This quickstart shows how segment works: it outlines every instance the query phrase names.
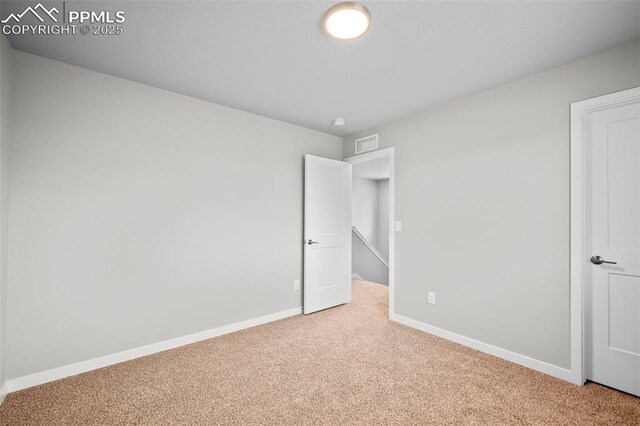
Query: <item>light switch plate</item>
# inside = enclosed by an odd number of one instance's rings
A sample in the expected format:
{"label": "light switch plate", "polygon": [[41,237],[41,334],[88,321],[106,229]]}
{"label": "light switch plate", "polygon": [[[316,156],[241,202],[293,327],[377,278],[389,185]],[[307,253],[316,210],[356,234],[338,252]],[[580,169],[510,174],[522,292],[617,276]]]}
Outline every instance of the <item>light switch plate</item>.
{"label": "light switch plate", "polygon": [[395,231],[398,232],[402,231],[402,222],[400,221],[395,221]]}
{"label": "light switch plate", "polygon": [[296,279],[295,281],[294,279],[294,290],[299,290],[300,288],[300,279]]}

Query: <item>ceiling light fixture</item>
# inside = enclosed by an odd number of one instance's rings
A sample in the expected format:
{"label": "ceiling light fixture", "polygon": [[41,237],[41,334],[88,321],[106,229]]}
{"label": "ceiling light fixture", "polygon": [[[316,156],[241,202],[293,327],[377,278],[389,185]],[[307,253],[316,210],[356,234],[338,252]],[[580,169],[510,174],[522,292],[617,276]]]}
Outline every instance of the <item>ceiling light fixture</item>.
{"label": "ceiling light fixture", "polygon": [[345,2],[334,5],[326,12],[323,19],[323,27],[326,33],[337,39],[344,40],[353,40],[364,36],[369,30],[371,26],[371,15],[368,9],[364,6],[358,3],[352,2]]}
{"label": "ceiling light fixture", "polygon": [[346,118],[335,118],[333,121],[333,125],[336,126],[342,126],[346,125]]}

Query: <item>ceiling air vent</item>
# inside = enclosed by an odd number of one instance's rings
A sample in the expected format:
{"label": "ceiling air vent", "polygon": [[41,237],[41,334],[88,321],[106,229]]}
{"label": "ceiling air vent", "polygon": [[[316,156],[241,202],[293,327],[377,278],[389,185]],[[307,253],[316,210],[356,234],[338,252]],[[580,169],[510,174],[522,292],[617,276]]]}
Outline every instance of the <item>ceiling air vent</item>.
{"label": "ceiling air vent", "polygon": [[355,153],[357,154],[377,149],[378,147],[378,134],[375,134],[361,138],[355,140]]}

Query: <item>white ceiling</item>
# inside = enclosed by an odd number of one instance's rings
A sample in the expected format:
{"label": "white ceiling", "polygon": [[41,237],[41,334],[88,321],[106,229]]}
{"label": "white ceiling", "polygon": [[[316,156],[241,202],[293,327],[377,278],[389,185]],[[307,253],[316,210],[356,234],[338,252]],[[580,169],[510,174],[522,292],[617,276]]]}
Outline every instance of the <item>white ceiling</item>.
{"label": "white ceiling", "polygon": [[352,169],[352,175],[355,177],[378,180],[385,179],[389,179],[389,162],[388,158],[381,158],[379,159],[353,164]]}
{"label": "white ceiling", "polygon": [[[10,41],[14,48],[105,73],[337,135],[346,135],[430,107],[481,91],[640,38],[640,1],[492,2],[364,2],[373,16],[372,30],[364,39],[354,42],[334,42],[322,32],[320,22],[323,14],[334,2],[194,2],[190,1],[86,2],[67,1],[67,7],[89,10],[126,10],[123,36],[11,36]],[[25,2],[1,2],[1,17],[24,10]],[[335,127],[330,124],[334,117],[347,117],[348,123],[343,127]]]}

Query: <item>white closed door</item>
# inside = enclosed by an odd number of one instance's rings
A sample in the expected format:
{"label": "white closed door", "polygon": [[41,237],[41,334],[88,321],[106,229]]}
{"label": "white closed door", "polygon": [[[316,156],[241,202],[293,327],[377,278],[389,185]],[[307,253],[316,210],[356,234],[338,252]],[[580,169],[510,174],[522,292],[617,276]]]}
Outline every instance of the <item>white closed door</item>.
{"label": "white closed door", "polygon": [[304,208],[304,259],[303,312],[307,314],[342,304],[350,302],[351,294],[351,165],[345,162],[309,155],[305,155]]}
{"label": "white closed door", "polygon": [[604,109],[590,113],[585,127],[590,145],[589,153],[590,173],[590,223],[591,257],[589,265],[591,278],[587,294],[587,379],[636,395],[640,397],[640,100],[635,102]]}

